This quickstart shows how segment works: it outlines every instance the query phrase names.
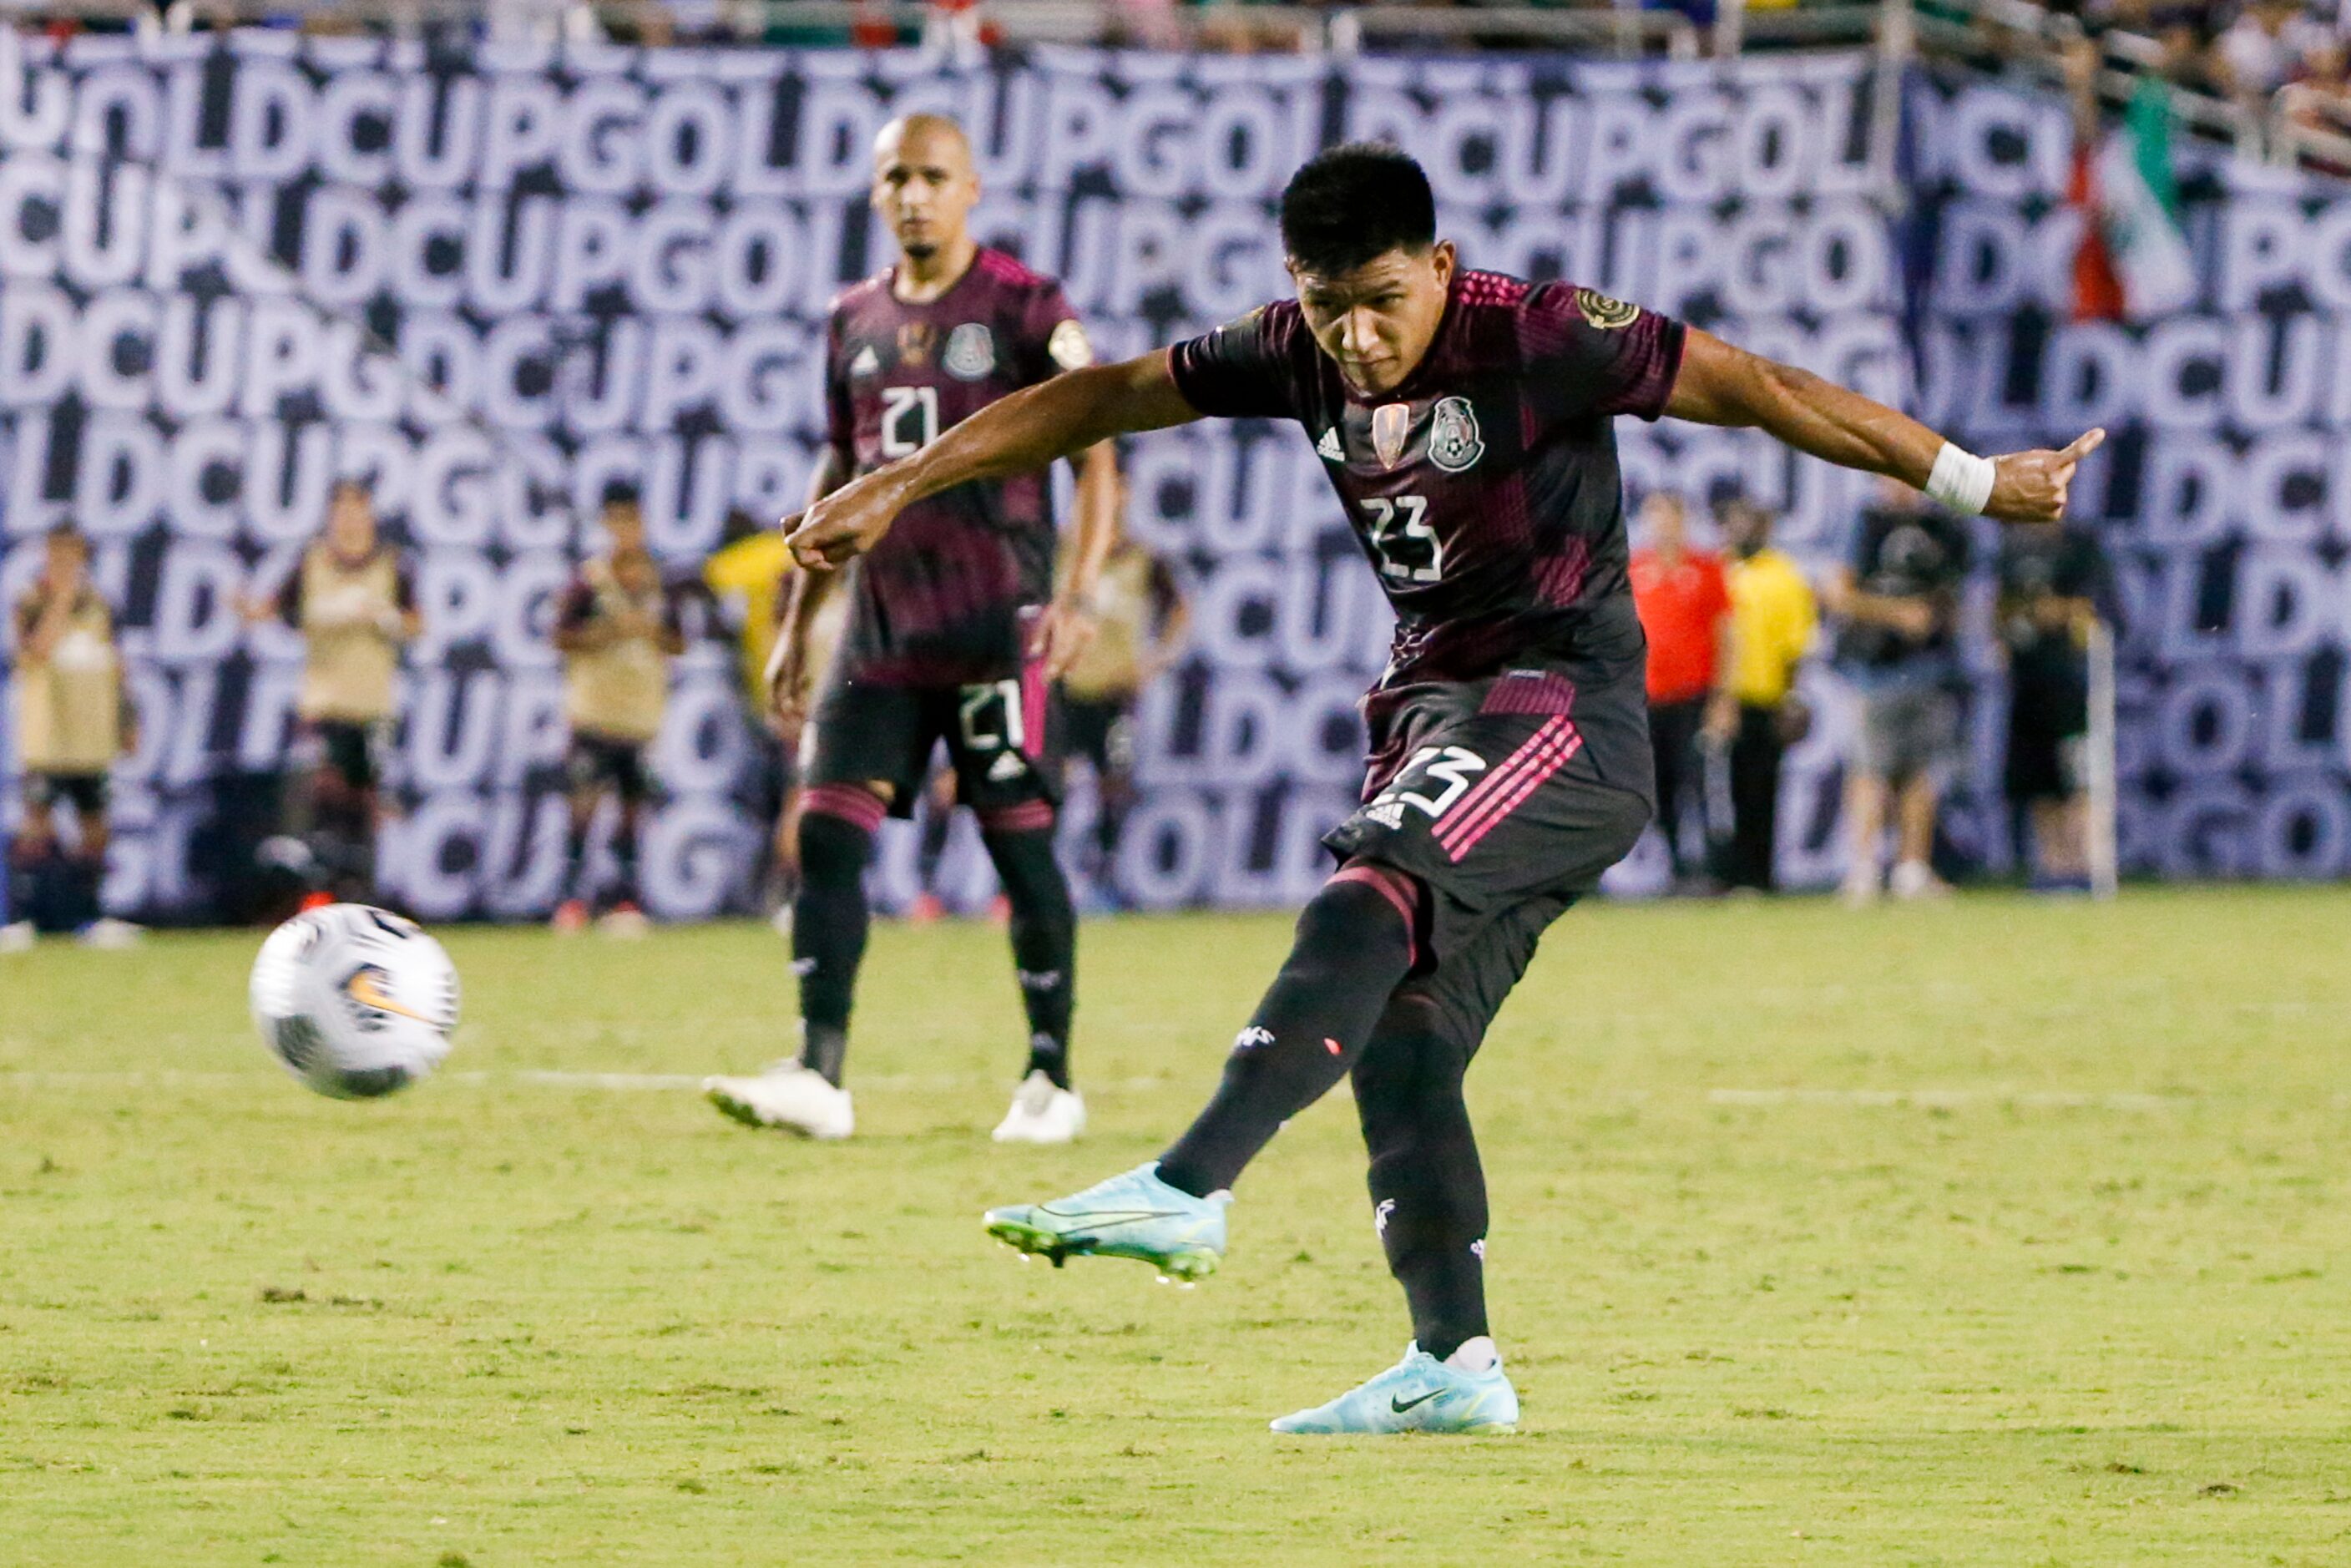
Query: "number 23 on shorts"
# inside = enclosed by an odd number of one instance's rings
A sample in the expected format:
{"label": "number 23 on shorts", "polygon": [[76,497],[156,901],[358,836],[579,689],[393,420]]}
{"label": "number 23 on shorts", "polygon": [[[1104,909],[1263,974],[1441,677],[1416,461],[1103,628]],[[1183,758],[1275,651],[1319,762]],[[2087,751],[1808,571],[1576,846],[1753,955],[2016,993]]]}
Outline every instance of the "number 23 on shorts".
{"label": "number 23 on shorts", "polygon": [[[1442,817],[1472,786],[1474,776],[1486,770],[1487,761],[1463,747],[1448,745],[1424,747],[1413,754],[1398,775],[1397,781],[1376,796],[1372,805],[1396,804],[1415,808],[1435,820]],[[1440,786],[1433,794],[1405,787],[1406,781],[1416,779],[1417,783]]]}

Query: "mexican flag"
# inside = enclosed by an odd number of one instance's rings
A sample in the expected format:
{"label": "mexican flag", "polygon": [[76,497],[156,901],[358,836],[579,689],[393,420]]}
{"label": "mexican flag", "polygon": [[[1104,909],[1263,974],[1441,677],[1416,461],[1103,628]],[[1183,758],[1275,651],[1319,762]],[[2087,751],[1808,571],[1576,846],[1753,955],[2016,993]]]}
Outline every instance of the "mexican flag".
{"label": "mexican flag", "polygon": [[2168,89],[2150,78],[2140,82],[2119,127],[2094,147],[2076,145],[2068,201],[2085,211],[2084,235],[2074,262],[2074,319],[2079,319],[2145,320],[2185,308],[2194,302],[2198,289],[2193,260],[2181,223],[2179,193],[2171,160]]}

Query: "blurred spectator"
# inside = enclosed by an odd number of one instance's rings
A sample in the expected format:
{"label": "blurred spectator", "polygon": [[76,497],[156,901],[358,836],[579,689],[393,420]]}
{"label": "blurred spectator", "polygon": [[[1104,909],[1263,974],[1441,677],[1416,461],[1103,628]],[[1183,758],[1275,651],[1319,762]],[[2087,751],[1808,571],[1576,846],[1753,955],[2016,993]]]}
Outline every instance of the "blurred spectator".
{"label": "blurred spectator", "polygon": [[1846,810],[1851,855],[1844,893],[1849,904],[1871,903],[1879,894],[1882,842],[1890,796],[1897,801],[1897,854],[1889,886],[1897,898],[1938,897],[1949,891],[1929,868],[1941,777],[1958,745],[1959,717],[1955,692],[1960,678],[1956,621],[1970,553],[1966,527],[1895,480],[1883,481],[1878,502],[1860,517],[1850,566],[1839,570],[1828,584],[1827,607],[1840,622],[1834,663],[1859,697],[1859,721],[1847,769]]}
{"label": "blurred spectator", "polygon": [[[2301,129],[2341,138],[2351,137],[2351,48],[2339,37],[2314,48],[2304,58],[2302,77],[2284,89],[2279,102],[2288,120]],[[2323,172],[2340,175],[2351,173],[2351,169],[2340,158],[2313,157],[2312,163]]]}
{"label": "blurred spectator", "polygon": [[[684,600],[645,548],[641,497],[632,486],[617,482],[607,486],[600,518],[608,544],[607,553],[582,562],[558,601],[552,639],[565,664],[565,714],[570,733],[567,758],[569,827],[562,899],[551,921],[558,932],[581,931],[595,915],[608,936],[642,936],[648,925],[639,904],[638,867],[641,828],[658,789],[650,757],[666,713],[671,660],[684,651]],[[620,817],[611,842],[617,885],[609,884],[590,863],[590,831],[605,797],[615,797]]]}
{"label": "blurred spectator", "polygon": [[1815,637],[1818,615],[1814,594],[1792,558],[1771,546],[1771,515],[1752,500],[1735,497],[1719,509],[1722,539],[1730,559],[1726,576],[1731,607],[1729,672],[1708,710],[1708,740],[1726,748],[1731,823],[1717,873],[1725,886],[1770,892],[1773,887],[1781,768],[1786,749],[1808,733],[1811,715],[1793,689],[1797,672]]}
{"label": "blurred spectator", "polygon": [[246,601],[242,613],[250,623],[277,619],[299,633],[306,647],[304,674],[296,706],[302,739],[287,760],[296,776],[287,814],[287,836],[307,852],[311,903],[376,898],[374,846],[388,800],[380,787],[400,719],[397,680],[403,648],[423,630],[411,568],[399,550],[381,538],[369,484],[346,476],[332,486],[325,528],[269,599]]}
{"label": "blurred spectator", "polygon": [[2327,29],[2305,13],[2302,0],[2252,0],[2218,39],[2211,69],[2216,86],[2251,107],[2259,108],[2299,72],[2304,57],[2330,41]]}
{"label": "blurred spectator", "polygon": [[2087,891],[2085,749],[2088,720],[2087,643],[2102,604],[2112,601],[2108,563],[2095,534],[2085,528],[2059,524],[2009,527],[2001,531],[1997,623],[2011,680],[2004,779],[2018,864],[2028,867],[2034,886],[2049,890]]}
{"label": "blurred spectator", "polygon": [[[783,588],[792,563],[781,528],[764,526],[748,511],[737,507],[724,519],[719,548],[703,565],[703,581],[717,605],[718,618],[737,638],[747,747],[737,793],[760,821],[779,829],[793,780],[792,749],[769,719],[764,673],[774,645]],[[764,909],[778,908],[790,891],[785,884],[790,862],[789,849],[776,832],[749,871],[749,883]]]}
{"label": "blurred spectator", "polygon": [[[86,945],[117,948],[135,942],[140,928],[103,915],[100,900],[110,840],[110,769],[135,744],[112,609],[92,577],[89,538],[68,521],[51,528],[44,542],[42,572],[14,606],[15,751],[23,774],[23,816],[4,873],[16,884],[6,904],[23,917],[0,931],[0,951],[28,946],[37,930],[78,932]],[[58,807],[72,812],[74,833],[70,851],[60,831]]]}
{"label": "blurred spectator", "polygon": [[[1647,695],[1656,786],[1656,821],[1667,844],[1677,886],[1686,886],[1701,873],[1705,809],[1696,746],[1719,673],[1727,669],[1731,604],[1719,559],[1687,547],[1686,508],[1679,496],[1659,490],[1646,497],[1639,515],[1643,544],[1630,558],[1630,580],[1638,616],[1647,639]],[[1698,807],[1699,831],[1686,840],[1685,808]]]}
{"label": "blurred spectator", "polygon": [[1179,657],[1189,626],[1190,609],[1173,567],[1123,532],[1107,557],[1085,608],[1095,622],[1096,634],[1064,676],[1058,695],[1059,755],[1085,760],[1094,774],[1097,800],[1092,859],[1086,868],[1094,901],[1113,907],[1121,902],[1114,876],[1123,821],[1134,800],[1134,711],[1142,695]]}

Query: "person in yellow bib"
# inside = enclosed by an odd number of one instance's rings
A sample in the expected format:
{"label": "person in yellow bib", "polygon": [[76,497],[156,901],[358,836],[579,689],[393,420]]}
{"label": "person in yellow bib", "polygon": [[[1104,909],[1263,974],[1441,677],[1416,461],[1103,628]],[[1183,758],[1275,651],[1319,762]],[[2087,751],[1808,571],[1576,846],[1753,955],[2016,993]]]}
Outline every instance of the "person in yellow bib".
{"label": "person in yellow bib", "polygon": [[[679,601],[646,548],[637,491],[617,485],[606,491],[601,515],[609,552],[584,563],[567,589],[559,606],[553,641],[565,658],[566,711],[571,734],[568,763],[569,821],[566,882],[552,924],[560,932],[576,932],[590,924],[601,894],[610,893],[600,923],[608,936],[642,936],[648,925],[639,904],[638,860],[640,821],[654,786],[646,754],[659,735],[666,706],[670,659],[684,650]],[[618,883],[607,891],[591,884],[585,866],[593,819],[606,794],[617,797],[620,817],[613,841]]]}
{"label": "person in yellow bib", "polygon": [[1097,632],[1064,674],[1057,691],[1056,716],[1061,728],[1060,755],[1085,759],[1095,779],[1096,800],[1092,859],[1085,866],[1093,907],[1113,909],[1125,904],[1116,879],[1119,846],[1125,816],[1135,800],[1134,713],[1144,691],[1180,658],[1189,626],[1190,607],[1173,565],[1123,531],[1107,555],[1086,602]]}
{"label": "person in yellow bib", "polygon": [[[40,928],[78,931],[89,946],[120,946],[137,939],[138,927],[102,915],[100,895],[109,843],[110,768],[131,746],[131,731],[111,610],[89,574],[90,543],[70,521],[51,528],[45,541],[42,574],[16,603],[12,620],[16,701],[15,750],[23,774],[23,818],[9,859],[21,895],[9,903],[29,916],[6,928],[5,946],[21,947]],[[70,852],[65,848],[56,811],[61,803],[73,811],[75,838]]]}
{"label": "person in yellow bib", "polygon": [[333,486],[324,537],[310,546],[273,598],[246,605],[247,620],[278,619],[299,632],[305,643],[304,673],[296,705],[301,727],[300,770],[289,815],[292,834],[305,841],[313,856],[313,885],[305,905],[341,899],[365,901],[376,896],[373,860],[383,761],[391,747],[397,711],[395,687],[402,648],[422,630],[411,572],[397,549],[381,538],[367,484],[347,477]]}

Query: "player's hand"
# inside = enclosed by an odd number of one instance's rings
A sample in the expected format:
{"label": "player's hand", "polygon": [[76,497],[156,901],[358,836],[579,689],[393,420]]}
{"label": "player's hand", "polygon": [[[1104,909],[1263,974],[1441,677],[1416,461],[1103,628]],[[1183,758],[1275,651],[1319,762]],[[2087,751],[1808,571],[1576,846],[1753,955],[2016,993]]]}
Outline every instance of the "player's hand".
{"label": "player's hand", "polygon": [[1701,726],[1701,737],[1711,745],[1727,746],[1736,737],[1739,722],[1739,706],[1736,698],[1728,691],[1719,691],[1709,695]]}
{"label": "player's hand", "polygon": [[2009,522],[2044,522],[2061,520],[2064,516],[2069,485],[2080,462],[2105,442],[2105,432],[2094,427],[2060,451],[2037,450],[1996,456],[1996,474],[1992,495],[1985,508],[1986,516]]}
{"label": "player's hand", "polygon": [[1098,626],[1092,616],[1074,604],[1058,601],[1048,606],[1033,631],[1028,653],[1031,659],[1041,660],[1047,681],[1059,681],[1071,668],[1097,635]]}
{"label": "player's hand", "polygon": [[901,486],[887,468],[862,476],[822,497],[802,514],[784,518],[781,525],[796,561],[805,570],[831,570],[872,549],[888,531],[903,505]]}

